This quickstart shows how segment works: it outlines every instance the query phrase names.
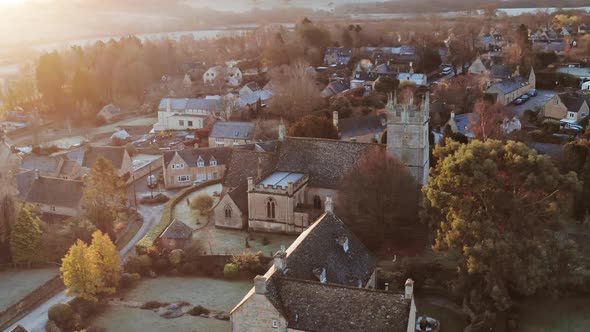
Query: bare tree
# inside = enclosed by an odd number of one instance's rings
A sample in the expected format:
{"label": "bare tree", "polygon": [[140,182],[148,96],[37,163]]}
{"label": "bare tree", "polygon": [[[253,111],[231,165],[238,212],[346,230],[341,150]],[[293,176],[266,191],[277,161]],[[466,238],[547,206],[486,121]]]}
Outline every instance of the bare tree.
{"label": "bare tree", "polygon": [[491,139],[500,139],[505,136],[505,132],[502,126],[505,121],[514,117],[514,113],[502,104],[498,103],[494,103],[492,104],[488,102],[479,100],[481,101],[476,102],[474,112],[470,118],[470,122],[468,126],[477,139],[484,141]]}

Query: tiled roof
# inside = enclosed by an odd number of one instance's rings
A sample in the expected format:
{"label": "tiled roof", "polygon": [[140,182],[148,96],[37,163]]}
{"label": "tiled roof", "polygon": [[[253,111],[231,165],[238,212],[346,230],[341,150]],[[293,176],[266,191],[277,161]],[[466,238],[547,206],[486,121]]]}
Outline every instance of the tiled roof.
{"label": "tiled roof", "polygon": [[236,188],[232,190],[227,193],[237,206],[242,212],[243,214],[247,214],[248,212],[248,194],[247,192],[248,186],[246,181],[242,183]]}
{"label": "tiled roof", "polygon": [[220,101],[215,99],[195,98],[162,98],[159,106],[159,110],[164,112],[167,108],[167,101],[170,100],[170,106],[171,110],[197,110],[216,111],[220,109],[221,107]]}
{"label": "tiled roof", "polygon": [[349,89],[349,85],[341,81],[335,81],[330,83],[329,83],[324,90],[324,94],[330,95],[328,96],[336,95]]}
{"label": "tiled roof", "polygon": [[575,112],[577,113],[583,105],[585,101],[585,99],[581,97],[568,95],[566,96],[561,96],[561,99],[564,104],[569,112]]}
{"label": "tiled roof", "polygon": [[245,122],[219,121],[214,124],[209,137],[212,138],[219,138],[236,139],[249,140],[253,139],[256,126],[256,123]]}
{"label": "tiled roof", "polygon": [[274,153],[253,151],[253,150],[234,149],[232,152],[225,176],[224,187],[235,188],[246,182],[248,177],[257,177],[260,172],[263,176],[274,169],[276,163]]}
{"label": "tiled roof", "polygon": [[200,158],[204,161],[204,166],[211,166],[211,161],[214,160],[216,161],[217,165],[223,165],[227,164],[230,158],[231,148],[227,147],[222,147],[218,148],[206,148],[188,149],[176,151],[168,151],[164,153],[164,164],[166,168],[177,153],[190,167],[197,167],[197,162]]}
{"label": "tiled roof", "polygon": [[494,84],[500,91],[506,95],[507,94],[517,90],[525,85],[529,84],[525,79],[521,77],[516,77],[518,78],[507,79],[500,82],[498,82]]}
{"label": "tiled roof", "polygon": [[272,97],[272,91],[268,90],[260,90],[253,93],[252,93],[240,96],[239,98],[242,107],[248,105],[253,105],[257,103],[259,99],[263,102],[264,102],[268,100]]}
{"label": "tiled roof", "polygon": [[98,146],[90,146],[85,148],[85,151],[82,164],[83,167],[92,168],[99,156],[102,156],[108,160],[111,161],[112,165],[115,169],[121,169],[123,165],[124,158],[127,153],[125,147]]}
{"label": "tiled roof", "polygon": [[37,156],[34,155],[23,158],[20,168],[30,170],[38,170],[42,172],[54,173],[58,173],[60,170],[60,163],[63,159],[58,157],[42,156]]}
{"label": "tiled roof", "polygon": [[500,65],[492,65],[490,69],[490,75],[494,78],[500,78],[502,79],[509,78],[512,73],[514,72],[514,69],[510,66],[508,65],[502,64]]}
{"label": "tiled roof", "polygon": [[336,331],[363,332],[367,331],[382,332],[406,332],[410,313],[411,301],[404,299],[401,293],[372,290],[306,281],[289,278],[274,277],[269,288],[273,291],[280,302],[282,313],[288,321],[288,328],[303,331]]}
{"label": "tiled roof", "polygon": [[288,138],[281,142],[278,151],[276,171],[284,171],[305,173],[310,176],[309,186],[317,188],[335,189],[339,188],[344,177],[369,150],[376,148],[383,150],[384,146],[375,144],[367,144],[334,140],[303,138]]}
{"label": "tiled roof", "polygon": [[19,191],[18,195],[18,199],[25,200],[31,186],[34,180],[35,176],[35,171],[31,170],[32,171],[27,171],[17,174],[16,177],[17,190]]}
{"label": "tiled roof", "polygon": [[183,222],[179,220],[175,219],[173,221],[165,230],[160,236],[160,238],[175,239],[191,239],[193,230]]}
{"label": "tiled roof", "polygon": [[83,193],[83,182],[79,181],[61,179],[59,178],[41,177],[33,181],[25,199],[27,202],[72,208],[79,208]]}
{"label": "tiled roof", "polygon": [[387,119],[385,114],[377,115],[357,117],[352,117],[339,120],[338,124],[338,128],[343,138],[362,136],[367,134],[371,134],[382,133],[387,127]]}

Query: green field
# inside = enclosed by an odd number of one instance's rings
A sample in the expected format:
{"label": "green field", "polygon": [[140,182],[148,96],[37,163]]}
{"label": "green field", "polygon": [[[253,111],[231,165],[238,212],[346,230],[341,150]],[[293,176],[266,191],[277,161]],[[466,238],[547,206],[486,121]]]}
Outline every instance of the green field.
{"label": "green field", "polygon": [[0,272],[0,311],[17,302],[37,288],[41,286],[46,282],[58,274],[58,268],[46,268],[44,269],[10,270]]}

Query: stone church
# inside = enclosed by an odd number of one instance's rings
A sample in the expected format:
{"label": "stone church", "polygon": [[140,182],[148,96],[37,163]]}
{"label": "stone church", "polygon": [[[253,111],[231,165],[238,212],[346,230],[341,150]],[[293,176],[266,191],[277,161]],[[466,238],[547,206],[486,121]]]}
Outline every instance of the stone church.
{"label": "stone church", "polygon": [[324,139],[284,137],[285,129],[281,128],[278,141],[256,144],[253,148],[234,150],[227,168],[221,200],[214,209],[215,225],[221,228],[246,229],[260,231],[296,234],[302,233],[324,211],[326,199],[337,201],[344,178],[366,154],[374,149],[385,149],[407,166],[419,185],[424,185],[428,182],[429,162],[429,134],[428,130],[429,108],[429,98],[427,94],[416,104],[413,97],[405,104],[398,103],[397,96],[390,96],[387,106],[387,144],[363,143]]}

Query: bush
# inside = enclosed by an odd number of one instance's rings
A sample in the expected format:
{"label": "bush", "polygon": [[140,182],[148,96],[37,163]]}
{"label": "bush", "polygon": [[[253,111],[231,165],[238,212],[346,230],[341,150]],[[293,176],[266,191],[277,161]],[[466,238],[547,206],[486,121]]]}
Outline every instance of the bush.
{"label": "bush", "polygon": [[194,262],[189,262],[191,263],[184,263],[181,267],[180,271],[182,274],[189,275],[194,275],[198,273],[198,264]]}
{"label": "bush", "polygon": [[532,110],[528,109],[524,111],[523,116],[524,119],[529,122],[533,122],[537,121],[538,113]]}
{"label": "bush", "polygon": [[154,263],[153,266],[154,271],[159,272],[165,272],[169,270],[170,266],[170,264],[169,259],[163,258],[165,257],[159,257],[161,258],[157,258]]}
{"label": "bush", "polygon": [[238,277],[239,273],[238,267],[237,265],[232,263],[229,263],[224,266],[223,275],[224,273],[224,278],[229,279],[235,279]]}
{"label": "bush", "polygon": [[147,309],[145,310],[157,309],[161,307],[165,307],[165,306],[169,305],[169,303],[156,301],[147,301],[149,302],[145,302],[141,307],[140,305],[140,309]]}
{"label": "bush", "polygon": [[139,256],[132,256],[127,259],[123,266],[124,270],[129,273],[136,273],[142,275],[148,275],[151,269],[152,265],[152,260],[150,256],[144,254]]}
{"label": "bush", "polygon": [[190,205],[192,209],[197,209],[199,210],[201,215],[204,215],[205,212],[213,207],[214,201],[212,197],[210,195],[206,194],[200,194],[192,201]]}
{"label": "bush", "polygon": [[339,119],[340,118],[347,118],[351,116],[352,112],[352,105],[350,101],[346,97],[342,96],[338,96],[331,101],[330,106],[329,108],[331,113],[336,112],[334,111],[338,112]]}
{"label": "bush", "polygon": [[140,200],[140,204],[149,205],[154,205],[163,204],[169,201],[170,199],[169,197],[161,193],[156,195],[152,198],[151,196],[143,196]]}
{"label": "bush", "polygon": [[268,237],[264,236],[262,240],[262,244],[265,246],[269,244],[270,244],[270,239],[269,241]]}
{"label": "bush", "polygon": [[206,308],[199,305],[198,305],[194,307],[188,312],[189,315],[194,316],[199,316],[203,314],[208,315],[210,312],[210,310]]}
{"label": "bush", "polygon": [[234,255],[231,259],[231,263],[235,264],[239,271],[245,272],[249,272],[255,274],[264,274],[266,270],[264,266],[261,262],[260,258],[264,256],[262,252],[254,253],[250,251],[246,251],[239,255]]}
{"label": "bush", "polygon": [[140,279],[141,279],[141,275],[137,273],[123,273],[121,277],[120,284],[121,288],[128,288],[132,286],[134,282]]}
{"label": "bush", "polygon": [[67,324],[73,317],[74,312],[70,305],[65,303],[61,303],[53,305],[49,308],[48,313],[48,319],[55,322],[59,326],[63,326]]}
{"label": "bush", "polygon": [[186,255],[185,254],[184,250],[180,249],[175,249],[170,252],[168,256],[170,264],[176,268],[180,266],[184,261]]}

